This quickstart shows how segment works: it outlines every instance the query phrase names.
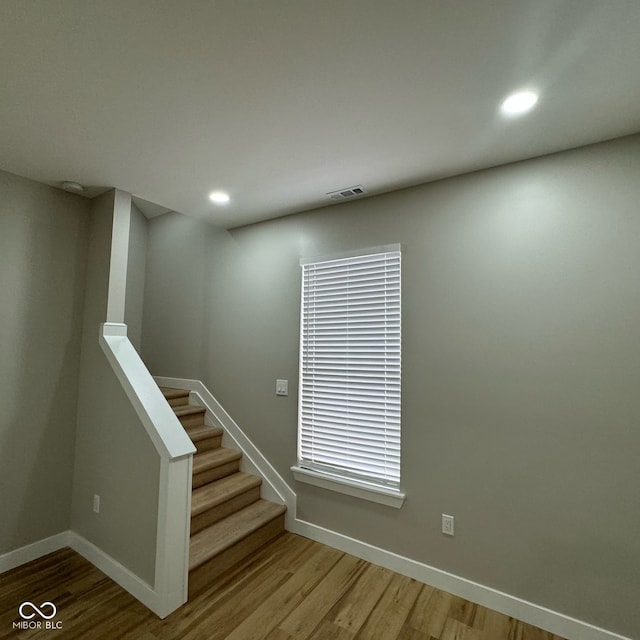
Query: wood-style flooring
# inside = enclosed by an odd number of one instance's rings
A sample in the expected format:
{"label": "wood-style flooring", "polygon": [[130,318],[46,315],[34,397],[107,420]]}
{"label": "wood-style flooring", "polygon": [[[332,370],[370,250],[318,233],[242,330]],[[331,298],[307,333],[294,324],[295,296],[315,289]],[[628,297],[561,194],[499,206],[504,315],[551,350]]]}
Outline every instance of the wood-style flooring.
{"label": "wood-style flooring", "polygon": [[[47,638],[101,640],[375,640],[563,640],[557,636],[318,543],[286,532],[242,564],[222,575],[211,586],[164,620],[159,619],[120,587],[72,550],[64,549],[0,575],[0,638]],[[61,624],[61,629],[14,630],[12,623],[21,620],[17,610],[24,600],[39,605],[47,601],[56,604],[57,614],[53,621]]]}

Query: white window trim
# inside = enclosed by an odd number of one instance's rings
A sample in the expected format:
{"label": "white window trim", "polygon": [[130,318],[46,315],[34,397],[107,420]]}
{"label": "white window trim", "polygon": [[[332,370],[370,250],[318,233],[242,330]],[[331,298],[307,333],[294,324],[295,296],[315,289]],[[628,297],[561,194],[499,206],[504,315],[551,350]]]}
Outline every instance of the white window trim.
{"label": "white window trim", "polygon": [[334,491],[373,502],[397,508],[401,508],[407,495],[403,492],[388,488],[384,488],[364,482],[331,475],[297,466],[292,466],[291,470],[297,481]]}
{"label": "white window trim", "polygon": [[327,254],[310,257],[300,258],[299,262],[300,266],[325,261],[359,257],[374,254],[392,252],[397,251],[406,254],[406,246],[397,242],[392,244],[364,248],[357,250]]}

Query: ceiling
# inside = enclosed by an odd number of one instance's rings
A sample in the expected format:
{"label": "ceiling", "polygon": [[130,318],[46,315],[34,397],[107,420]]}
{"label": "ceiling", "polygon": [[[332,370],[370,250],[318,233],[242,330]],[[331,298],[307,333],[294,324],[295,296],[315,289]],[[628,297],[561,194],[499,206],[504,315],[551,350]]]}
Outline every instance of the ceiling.
{"label": "ceiling", "polygon": [[[49,0],[1,0],[0,9],[0,169],[55,185],[66,179],[86,184],[89,196],[114,186],[156,204],[155,213],[173,209],[229,228],[332,203],[326,192],[360,184],[373,194],[640,131],[640,0]],[[527,86],[540,90],[538,107],[527,116],[509,120],[498,114],[498,105],[510,91]],[[208,193],[218,188],[229,192],[232,202],[221,207],[209,202]]]}

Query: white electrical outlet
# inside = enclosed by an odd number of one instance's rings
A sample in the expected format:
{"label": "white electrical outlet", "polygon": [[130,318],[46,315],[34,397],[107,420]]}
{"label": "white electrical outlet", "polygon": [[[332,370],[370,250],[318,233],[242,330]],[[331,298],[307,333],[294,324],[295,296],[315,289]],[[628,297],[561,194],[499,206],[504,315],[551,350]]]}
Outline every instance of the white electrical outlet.
{"label": "white electrical outlet", "polygon": [[447,535],[454,536],[454,516],[445,514],[442,514],[442,533]]}
{"label": "white electrical outlet", "polygon": [[93,510],[96,514],[100,512],[100,497],[98,494],[94,494],[93,499]]}
{"label": "white electrical outlet", "polygon": [[281,396],[288,396],[288,380],[276,379],[276,395]]}

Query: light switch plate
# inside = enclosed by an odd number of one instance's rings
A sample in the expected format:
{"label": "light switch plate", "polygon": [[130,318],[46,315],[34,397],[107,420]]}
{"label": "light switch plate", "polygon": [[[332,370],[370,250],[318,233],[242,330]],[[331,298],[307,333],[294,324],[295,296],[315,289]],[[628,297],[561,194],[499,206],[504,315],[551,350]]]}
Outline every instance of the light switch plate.
{"label": "light switch plate", "polygon": [[276,379],[276,395],[281,396],[288,396],[288,380]]}

